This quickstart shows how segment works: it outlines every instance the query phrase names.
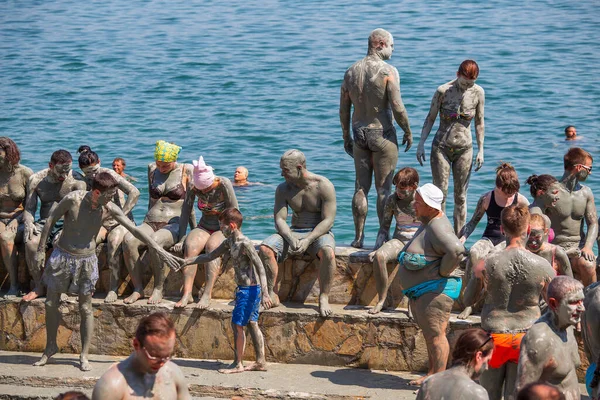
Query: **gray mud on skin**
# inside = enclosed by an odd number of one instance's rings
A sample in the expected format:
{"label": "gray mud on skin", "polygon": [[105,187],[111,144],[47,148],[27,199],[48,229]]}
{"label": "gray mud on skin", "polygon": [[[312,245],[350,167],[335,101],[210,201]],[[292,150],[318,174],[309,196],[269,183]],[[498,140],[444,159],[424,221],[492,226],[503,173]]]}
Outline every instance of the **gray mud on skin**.
{"label": "gray mud on skin", "polygon": [[566,400],[579,400],[581,396],[576,370],[581,365],[577,341],[574,334],[574,328],[579,323],[581,315],[584,311],[583,301],[584,297],[582,284],[571,277],[561,277],[554,278],[550,284],[548,297],[554,292],[556,298],[548,298],[549,307],[547,312],[528,330],[522,341],[515,388],[515,392],[506,400],[513,400],[520,389],[529,383],[541,381],[555,385],[565,396]]}
{"label": "gray mud on skin", "polygon": [[[143,222],[138,228],[164,249],[170,249],[179,239],[180,224],[186,224],[188,221],[181,221],[180,217],[184,198],[173,200],[162,196],[157,199],[150,197],[147,214]],[[158,170],[156,163],[149,163],[148,168],[148,182],[149,188],[154,188],[164,194],[182,188],[186,189],[187,182],[191,182],[192,166],[188,164],[181,164],[173,163],[172,168],[169,172],[163,173]],[[144,296],[142,282],[142,270],[143,266],[140,260],[141,252],[146,248],[145,244],[132,234],[127,234],[123,241],[123,251],[125,263],[130,274],[134,287],[134,292],[123,302],[130,304],[135,302]],[[153,292],[148,302],[152,304],[159,303],[162,299],[163,286],[165,277],[162,262],[151,256],[150,263],[154,278],[154,287]],[[195,215],[192,211],[189,223],[191,228],[195,228]]]}
{"label": "gray mud on skin", "polygon": [[[336,204],[335,189],[332,183],[325,177],[309,172],[306,167],[306,159],[303,153],[294,149],[285,152],[280,161],[281,174],[285,181],[278,186],[275,193],[274,215],[277,232],[289,246],[289,255],[303,255],[313,243],[319,240],[322,235],[329,235],[334,223],[336,212]],[[316,248],[316,255],[319,260],[319,273],[318,278],[320,291],[319,300],[319,312],[322,317],[327,317],[332,313],[329,303],[329,293],[332,283],[336,263],[334,249],[328,244]],[[260,248],[260,255],[267,272],[269,294],[274,306],[279,305],[279,299],[274,287],[277,281],[278,266],[275,252],[269,247],[262,244]],[[311,230],[307,235],[297,235],[291,228]],[[287,224],[288,208],[293,211],[291,227]]]}
{"label": "gray mud on skin", "polygon": [[466,221],[467,211],[467,192],[473,161],[473,150],[471,132],[471,120],[475,118],[475,126],[478,151],[475,162],[477,171],[482,167],[484,160],[484,107],[485,97],[484,90],[478,85],[466,80],[457,71],[457,78],[445,84],[438,87],[431,102],[431,106],[423,126],[416,156],[418,161],[422,166],[425,159],[425,144],[439,112],[440,118],[440,124],[433,140],[430,159],[433,183],[444,192],[443,212],[445,207],[450,175],[452,173],[454,188],[454,209],[453,216],[455,232],[460,232]]}
{"label": "gray mud on skin", "polygon": [[406,110],[401,98],[399,73],[395,67],[384,62],[390,58],[394,49],[393,35],[382,29],[376,29],[370,34],[367,56],[354,64],[346,71],[341,88],[339,111],[345,150],[354,160],[356,176],[355,183],[355,191],[352,202],[352,211],[355,228],[355,237],[351,245],[357,248],[362,248],[364,241],[364,230],[368,207],[368,195],[374,175],[377,195],[377,215],[381,224],[385,199],[391,193],[392,180],[398,157],[398,143],[392,117],[404,132],[402,145],[406,144],[405,152],[409,150],[412,144],[412,135]]}

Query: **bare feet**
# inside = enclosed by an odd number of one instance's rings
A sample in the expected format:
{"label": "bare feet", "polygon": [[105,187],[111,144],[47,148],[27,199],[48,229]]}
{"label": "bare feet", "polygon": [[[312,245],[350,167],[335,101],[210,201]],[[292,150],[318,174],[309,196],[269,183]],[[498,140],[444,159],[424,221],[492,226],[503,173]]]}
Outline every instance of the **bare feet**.
{"label": "bare feet", "polygon": [[88,359],[87,358],[82,356],[80,359],[80,369],[83,371],[89,371],[92,369]]}
{"label": "bare feet", "polygon": [[210,303],[211,300],[209,296],[205,296],[204,293],[196,305],[196,308],[201,309],[206,309],[209,307]]}
{"label": "bare feet", "polygon": [[332,311],[329,304],[328,299],[328,295],[322,294],[321,294],[319,298],[319,312],[322,317],[327,317],[332,314]]}
{"label": "bare feet", "polygon": [[134,291],[130,296],[123,300],[124,303],[126,304],[130,304],[134,303],[141,298],[145,297],[144,296],[142,291]]}
{"label": "bare feet", "polygon": [[383,302],[378,302],[372,309],[368,310],[368,313],[371,314],[376,314],[380,312],[383,306]]}
{"label": "bare feet", "polygon": [[244,371],[266,371],[266,364],[264,363],[260,363],[256,362],[246,367],[244,367]]}
{"label": "bare feet", "polygon": [[18,288],[14,287],[15,288],[11,287],[7,293],[3,296],[6,299],[10,299],[16,297],[19,293],[19,292]]}
{"label": "bare feet", "polygon": [[430,374],[425,375],[415,380],[409,382],[409,385],[414,386],[421,386],[424,380],[430,376]]}
{"label": "bare feet", "polygon": [[189,294],[184,294],[181,299],[181,300],[177,302],[174,306],[176,308],[185,308],[189,302],[193,302],[193,297],[191,293]]}
{"label": "bare feet", "polygon": [[224,369],[219,369],[218,372],[224,374],[231,374],[244,372],[245,370],[242,363],[236,364],[234,363],[232,367]]}
{"label": "bare feet", "polygon": [[466,319],[470,316],[472,312],[472,308],[471,306],[467,306],[457,317],[458,319],[462,319],[462,320]]}
{"label": "bare feet", "polygon": [[364,237],[365,236],[361,235],[358,237],[354,239],[356,240],[352,241],[351,246],[352,247],[360,249],[363,247],[364,239]]}
{"label": "bare feet", "polygon": [[112,303],[116,301],[118,297],[116,292],[112,290],[106,295],[106,296],[104,300],[105,303]]}
{"label": "bare feet", "polygon": [[40,289],[36,287],[33,291],[30,292],[22,298],[23,301],[28,302],[29,302],[44,294],[44,290]]}
{"label": "bare feet", "polygon": [[58,352],[58,348],[56,347],[52,347],[50,348],[46,348],[46,349],[40,360],[34,363],[33,365],[36,366],[42,366],[46,365],[50,358]]}
{"label": "bare feet", "polygon": [[162,291],[162,289],[154,288],[154,289],[151,296],[148,301],[148,304],[157,304],[161,302],[163,296]]}

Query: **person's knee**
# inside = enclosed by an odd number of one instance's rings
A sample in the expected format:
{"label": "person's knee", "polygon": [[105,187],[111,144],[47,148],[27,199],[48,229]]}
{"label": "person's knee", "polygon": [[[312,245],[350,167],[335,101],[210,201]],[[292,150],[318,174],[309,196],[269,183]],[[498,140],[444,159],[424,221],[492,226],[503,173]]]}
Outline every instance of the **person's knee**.
{"label": "person's knee", "polygon": [[7,244],[14,243],[16,236],[16,232],[11,230],[4,230],[0,235],[0,246],[3,246]]}
{"label": "person's knee", "polygon": [[89,316],[92,315],[93,310],[91,300],[89,301],[80,301],[79,304],[79,311],[81,315]]}
{"label": "person's knee", "polygon": [[264,259],[274,259],[275,257],[275,252],[269,246],[262,244],[259,247],[259,255]]}
{"label": "person's knee", "polygon": [[318,252],[318,256],[321,260],[326,262],[328,265],[332,263],[335,259],[335,254],[334,249],[328,246],[323,246]]}
{"label": "person's knee", "polygon": [[139,245],[139,241],[133,234],[129,233],[127,233],[124,238],[122,243],[123,243],[124,248],[128,249],[128,250],[132,249],[138,245]]}
{"label": "person's knee", "polygon": [[464,206],[466,203],[466,197],[465,195],[461,193],[455,192],[455,196],[454,200],[455,206]]}

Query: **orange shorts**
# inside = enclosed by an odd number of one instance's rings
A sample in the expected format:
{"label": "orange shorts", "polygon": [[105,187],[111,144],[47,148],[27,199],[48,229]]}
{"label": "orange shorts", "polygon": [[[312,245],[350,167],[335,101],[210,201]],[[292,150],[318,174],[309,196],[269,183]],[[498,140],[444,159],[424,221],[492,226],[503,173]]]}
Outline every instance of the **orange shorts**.
{"label": "orange shorts", "polygon": [[525,332],[520,332],[518,333],[491,333],[494,344],[494,348],[492,356],[489,362],[489,366],[492,368],[499,368],[508,362],[519,363],[520,345]]}

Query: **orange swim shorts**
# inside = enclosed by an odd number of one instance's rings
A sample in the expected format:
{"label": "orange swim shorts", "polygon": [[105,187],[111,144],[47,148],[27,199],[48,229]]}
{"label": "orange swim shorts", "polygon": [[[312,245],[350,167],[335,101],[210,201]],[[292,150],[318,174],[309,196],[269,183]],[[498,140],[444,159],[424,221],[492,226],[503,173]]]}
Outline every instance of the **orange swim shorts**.
{"label": "orange swim shorts", "polygon": [[494,344],[494,348],[492,356],[489,362],[489,366],[492,368],[499,368],[508,362],[518,363],[519,359],[521,341],[525,334],[525,332],[519,332],[517,333],[491,333]]}

